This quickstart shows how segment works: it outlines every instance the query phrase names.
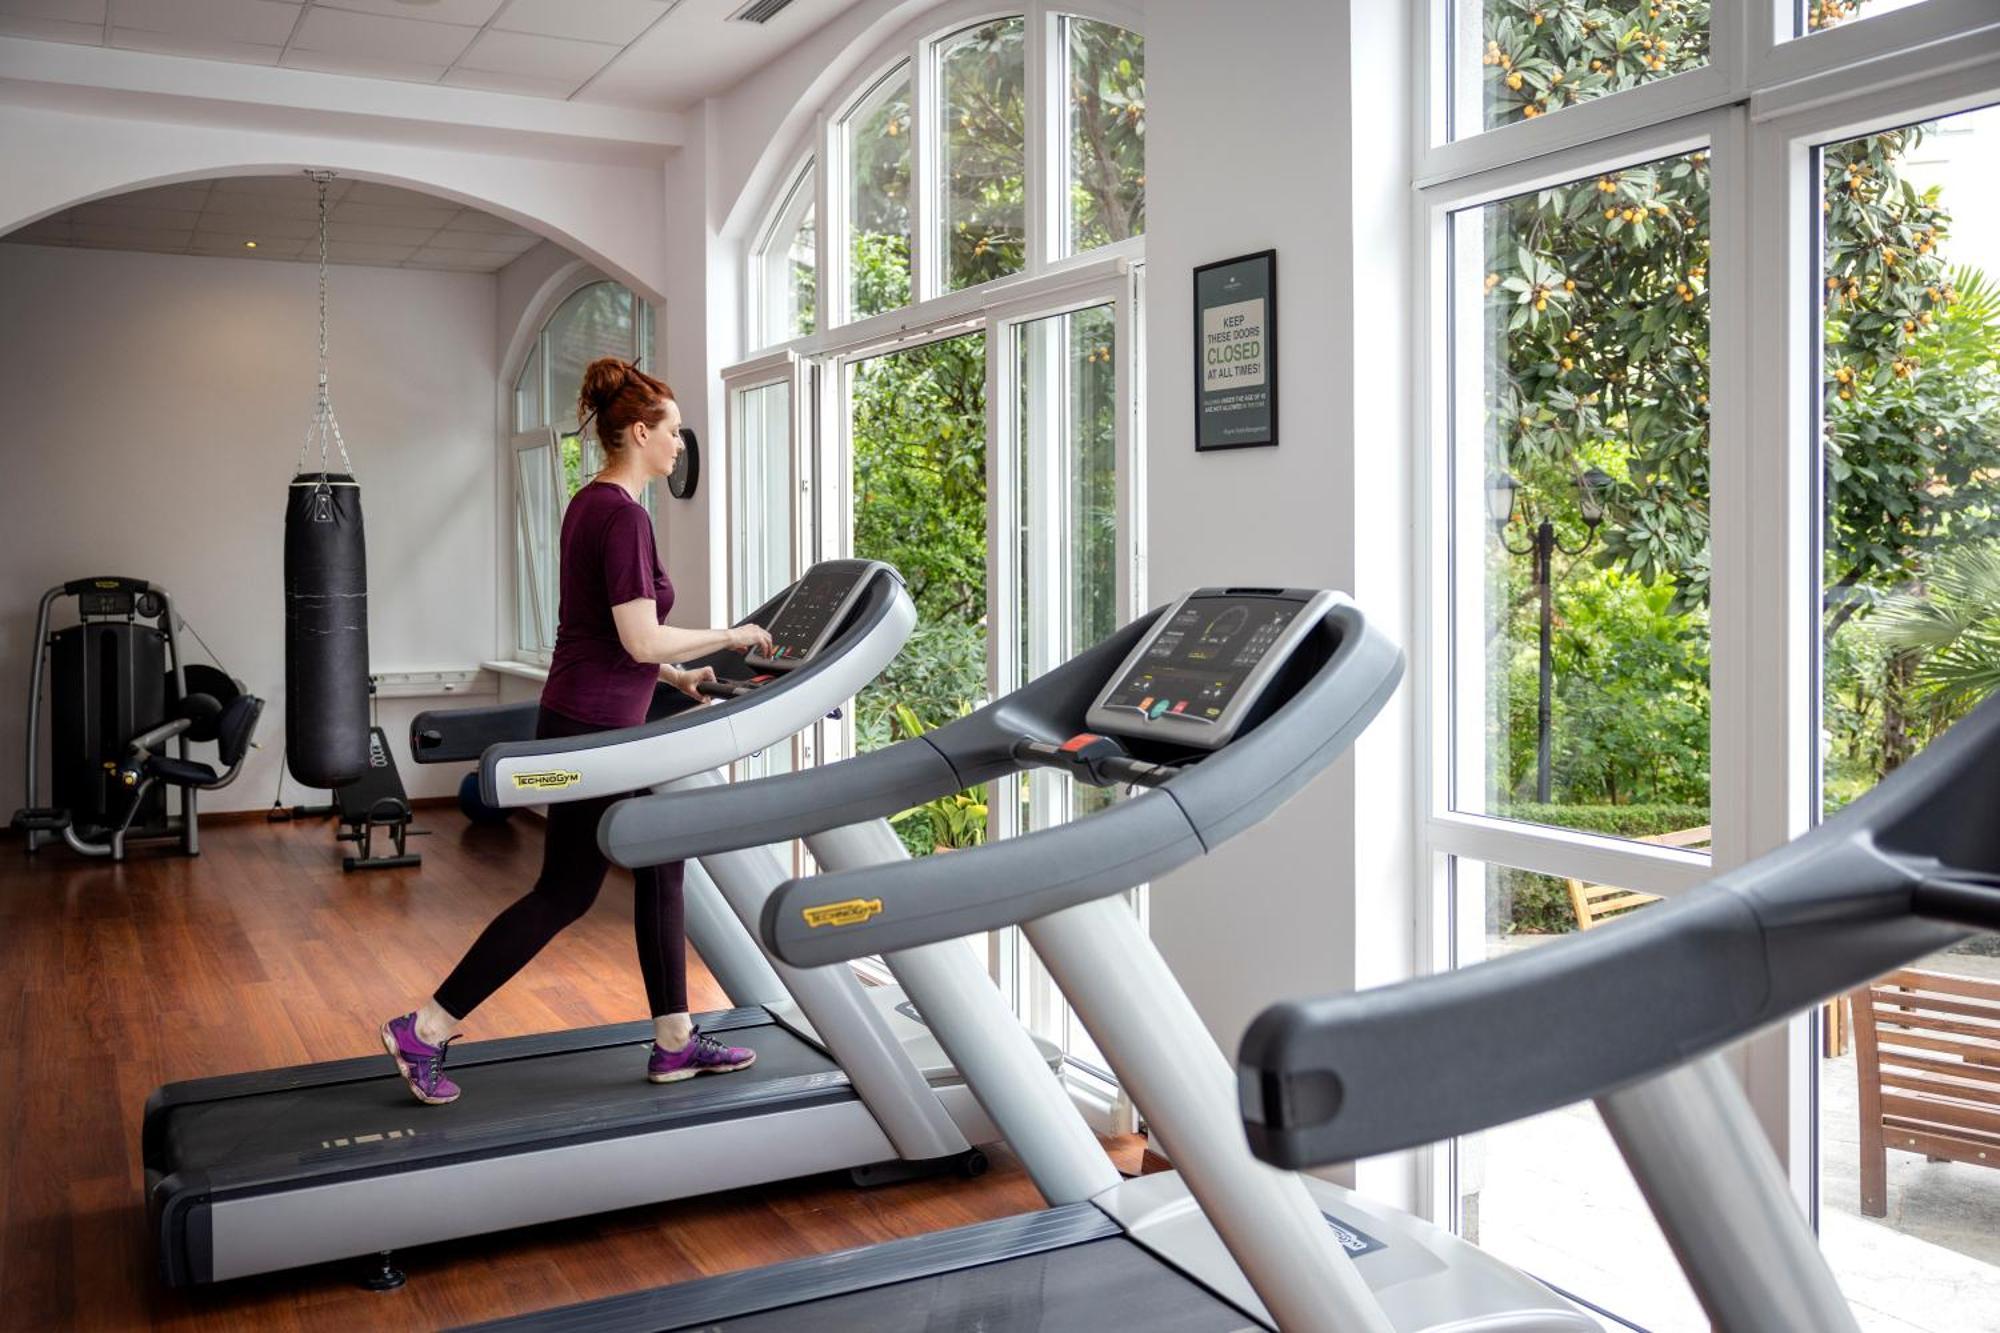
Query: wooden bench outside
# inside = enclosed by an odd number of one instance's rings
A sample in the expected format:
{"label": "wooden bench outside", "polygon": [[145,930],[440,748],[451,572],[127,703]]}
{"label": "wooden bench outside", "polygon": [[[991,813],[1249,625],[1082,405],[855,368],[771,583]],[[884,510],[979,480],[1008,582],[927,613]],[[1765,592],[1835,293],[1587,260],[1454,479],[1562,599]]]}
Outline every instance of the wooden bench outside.
{"label": "wooden bench outside", "polygon": [[[1659,895],[1607,885],[1591,884],[1576,878],[1565,877],[1565,882],[1579,929],[1589,929],[1600,923],[1661,900]],[[1694,828],[1643,837],[1637,841],[1672,847],[1685,848],[1706,846],[1712,839],[1712,826]]]}
{"label": "wooden bench outside", "polygon": [[1856,1051],[1860,1125],[1860,1211],[1880,1218],[1887,1214],[1887,1149],[1924,1153],[1928,1159],[2000,1167],[2000,982],[1907,968],[1889,974],[1851,994]]}

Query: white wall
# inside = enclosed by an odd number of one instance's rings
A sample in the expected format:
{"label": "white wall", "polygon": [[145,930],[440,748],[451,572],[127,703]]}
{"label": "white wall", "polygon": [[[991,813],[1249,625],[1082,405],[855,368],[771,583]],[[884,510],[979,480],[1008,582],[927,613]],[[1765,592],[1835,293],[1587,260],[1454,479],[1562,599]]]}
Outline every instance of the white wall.
{"label": "white wall", "polygon": [[[1318,585],[1346,590],[1400,643],[1409,644],[1411,575],[1407,301],[1399,276],[1407,247],[1407,17],[1399,6],[1359,2],[1213,5],[1194,0],[1155,0],[1147,7],[1148,579],[1156,601],[1205,583]],[[1355,751],[1262,826],[1152,887],[1152,933],[1227,1053],[1259,1009],[1274,1001],[1406,976],[1411,964],[1413,743],[1407,685]],[[1267,248],[1278,251],[1280,447],[1197,454],[1193,447],[1190,271],[1197,265]],[[1409,1184],[1400,1165],[1393,1179],[1367,1179],[1369,1188],[1406,1201]]]}
{"label": "white wall", "polygon": [[[8,554],[0,602],[0,811],[20,805],[23,716],[36,600],[49,585],[98,572],[132,575],[163,584],[230,671],[268,701],[257,750],[239,783],[203,803],[206,809],[260,808],[271,802],[283,738],[282,507],[315,396],[316,276],[313,265],[11,245],[0,245],[0,400],[10,404],[0,514]],[[363,495],[369,549],[371,665],[378,671],[469,666],[489,656],[495,639],[495,278],[484,275],[336,266],[331,272],[330,388]],[[404,783],[415,795],[455,791],[459,771],[419,768],[399,753]],[[401,743],[410,713],[432,701],[383,701],[382,722]],[[287,803],[308,798],[287,779]],[[189,659],[205,660],[187,635]]]}

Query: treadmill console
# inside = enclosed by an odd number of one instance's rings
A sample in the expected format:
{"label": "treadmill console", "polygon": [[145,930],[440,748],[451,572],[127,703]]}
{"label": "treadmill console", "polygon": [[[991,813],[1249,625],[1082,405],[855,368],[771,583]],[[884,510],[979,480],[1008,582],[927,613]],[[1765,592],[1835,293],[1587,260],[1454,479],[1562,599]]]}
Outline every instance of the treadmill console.
{"label": "treadmill console", "polygon": [[744,660],[750,665],[764,670],[789,671],[812,661],[862,596],[870,573],[877,567],[872,561],[838,560],[816,564],[799,579],[767,627],[774,646],[769,654],[750,652]]}
{"label": "treadmill console", "polygon": [[1325,591],[1259,588],[1206,588],[1190,593],[1159,618],[1154,627],[1126,659],[1091,706],[1086,722],[1098,732],[1216,750],[1233,738],[1284,662],[1323,617],[1334,595]]}

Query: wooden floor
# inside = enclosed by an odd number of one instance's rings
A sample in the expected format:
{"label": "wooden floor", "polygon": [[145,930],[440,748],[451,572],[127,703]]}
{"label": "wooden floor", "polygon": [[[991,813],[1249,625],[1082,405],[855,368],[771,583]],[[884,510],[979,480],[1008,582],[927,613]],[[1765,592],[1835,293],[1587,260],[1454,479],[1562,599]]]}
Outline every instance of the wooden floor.
{"label": "wooden floor", "polygon": [[[912,1183],[861,1192],[830,1176],[403,1252],[409,1285],[391,1294],[368,1293],[334,1267],[271,1275],[183,1294],[160,1286],[143,1208],[139,1132],[144,1099],[161,1082],[380,1052],[375,1028],[428,993],[486,921],[529,882],[541,848],[538,821],[479,829],[448,807],[422,810],[421,868],[343,875],[329,824],[267,825],[258,820],[205,824],[200,859],[142,850],[124,867],[84,861],[59,847],[28,858],[17,841],[0,840],[0,1271],[0,1328],[431,1328],[537,1309],[1033,1210],[1041,1199],[1004,1150],[983,1180]],[[615,873],[595,908],[474,1017],[466,1035],[479,1039],[644,1017],[645,1006],[631,938],[630,880]],[[696,966],[690,996],[697,1011],[727,1004],[710,977]],[[1121,1166],[1135,1171],[1142,1140],[1109,1143]]]}

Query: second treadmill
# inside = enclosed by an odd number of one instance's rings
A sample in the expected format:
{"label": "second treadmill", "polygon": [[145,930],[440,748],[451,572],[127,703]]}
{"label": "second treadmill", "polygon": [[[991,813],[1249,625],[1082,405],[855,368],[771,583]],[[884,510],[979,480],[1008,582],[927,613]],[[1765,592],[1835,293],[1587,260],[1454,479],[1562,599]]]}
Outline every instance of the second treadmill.
{"label": "second treadmill", "polygon": [[[743,926],[786,873],[771,847],[751,846],[689,865],[690,929],[698,947],[742,1007],[700,1017],[705,1029],[759,1051],[756,1065],[725,1078],[655,1085],[641,1077],[650,1021],[455,1046],[451,1068],[468,1095],[444,1109],[416,1105],[384,1055],[164,1085],[149,1098],[142,1131],[149,1206],[163,1279],[173,1286],[201,1283],[830,1170],[916,1164],[976,1171],[997,1131],[958,1073],[941,1062],[924,1027],[894,1012],[897,998],[866,995],[848,968],[801,970],[766,961]],[[752,617],[794,650],[789,662],[762,671],[733,652],[703,660],[717,670],[719,703],[703,709],[664,691],[655,718],[640,727],[563,740],[529,740],[533,706],[424,714],[413,724],[413,750],[429,762],[479,755],[484,799],[501,807],[614,793],[673,782],[698,786],[720,782],[709,770],[783,740],[848,699],[897,655],[915,616],[896,572],[876,562],[821,563]],[[1016,1025],[988,1028],[988,1046],[1047,1075],[1053,1049],[1038,1050]],[[927,956],[913,993],[962,971],[990,991],[975,962],[956,946]]]}
{"label": "second treadmill", "polygon": [[778,957],[797,965],[828,965],[1019,924],[1177,1168],[1111,1184],[1082,1203],[897,1242],[627,1295],[488,1325],[513,1330],[821,1329],[928,1330],[1234,1330],[1260,1326],[1345,1333],[1594,1333],[1600,1326],[1550,1289],[1436,1227],[1324,1182],[1273,1170],[1251,1158],[1237,1114],[1234,1074],[1142,926],[1118,896],[1253,827],[1346,751],[1396,687],[1401,656],[1346,597],[1313,589],[1201,588],[977,712],[906,742],[821,769],[742,784],[730,792],[672,794],[619,802],[605,816],[600,839],[615,861],[638,864],[813,832],[820,824],[904,808],[1006,774],[1044,767],[1096,786],[1137,785],[1141,793],[1064,824],[951,855],[793,880],[770,897],[761,932]]}

